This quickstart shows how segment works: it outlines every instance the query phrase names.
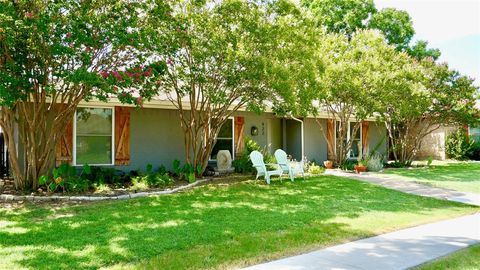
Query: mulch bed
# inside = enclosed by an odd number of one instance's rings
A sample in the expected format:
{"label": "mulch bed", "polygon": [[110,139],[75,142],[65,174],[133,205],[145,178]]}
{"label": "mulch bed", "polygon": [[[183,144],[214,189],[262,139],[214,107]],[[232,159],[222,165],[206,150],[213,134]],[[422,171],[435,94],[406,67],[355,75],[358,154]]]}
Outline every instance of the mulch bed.
{"label": "mulch bed", "polygon": [[[37,192],[32,192],[28,193],[23,191],[14,191],[13,180],[9,179],[0,179],[0,195],[9,195],[16,196],[16,199],[0,199],[0,208],[12,209],[24,207],[26,205],[32,205],[50,207],[60,207],[70,205],[76,205],[97,202],[100,197],[110,197],[114,198],[123,195],[124,199],[132,198],[136,197],[135,194],[144,196],[153,195],[162,195],[158,192],[165,192],[175,190],[171,193],[181,192],[193,188],[206,185],[229,185],[252,179],[251,175],[245,175],[234,174],[230,175],[198,179],[196,184],[184,189],[176,190],[174,189],[185,187],[190,184],[185,181],[176,181],[175,184],[164,188],[155,188],[139,191],[134,191],[123,188],[121,189],[112,189],[112,191],[107,193],[96,193],[91,191],[83,193],[63,193],[59,192],[55,193]],[[28,196],[29,198],[22,198],[18,199],[18,196]],[[83,197],[85,200],[75,200],[79,197]],[[93,199],[91,200],[86,200],[86,197]],[[169,193],[161,193],[164,194],[171,194]]]}

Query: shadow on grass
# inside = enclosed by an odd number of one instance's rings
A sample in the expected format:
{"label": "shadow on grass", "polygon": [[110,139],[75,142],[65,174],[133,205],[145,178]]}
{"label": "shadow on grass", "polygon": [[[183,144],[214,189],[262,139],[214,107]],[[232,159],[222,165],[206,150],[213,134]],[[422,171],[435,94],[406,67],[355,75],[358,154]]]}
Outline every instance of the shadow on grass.
{"label": "shadow on grass", "polygon": [[217,267],[221,265],[244,264],[288,254],[293,250],[306,250],[316,246],[330,245],[338,242],[372,235],[372,231],[354,229],[347,223],[334,221],[339,218],[355,218],[376,211],[398,213],[419,213],[428,215],[431,210],[446,208],[473,208],[454,203],[405,194],[361,182],[330,176],[323,176],[292,181],[275,181],[269,186],[250,182],[224,186],[205,186],[180,194],[123,201],[101,203],[57,209],[27,207],[13,211],[0,210],[0,264],[10,268],[61,269],[91,269],[119,264],[143,261],[145,268],[177,269]]}

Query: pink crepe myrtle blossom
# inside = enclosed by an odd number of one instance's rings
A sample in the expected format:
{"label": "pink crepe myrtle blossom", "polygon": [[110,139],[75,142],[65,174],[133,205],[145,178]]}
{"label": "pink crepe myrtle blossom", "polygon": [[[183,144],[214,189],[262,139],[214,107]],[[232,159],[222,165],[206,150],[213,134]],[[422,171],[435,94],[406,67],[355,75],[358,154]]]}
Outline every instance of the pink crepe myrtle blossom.
{"label": "pink crepe myrtle blossom", "polygon": [[169,57],[166,61],[167,64],[172,65],[173,63],[171,59]]}
{"label": "pink crepe myrtle blossom", "polygon": [[102,71],[101,70],[99,74],[104,78],[106,78],[110,75],[109,74],[107,71],[103,70]]}
{"label": "pink crepe myrtle blossom", "polygon": [[72,33],[70,32],[69,31],[66,35],[67,38],[71,38],[72,37]]}
{"label": "pink crepe myrtle blossom", "polygon": [[74,48],[74,44],[72,43],[70,43],[69,46],[70,48]]}
{"label": "pink crepe myrtle blossom", "polygon": [[143,106],[143,98],[144,97],[140,96],[136,99],[136,104],[141,106],[142,108]]}
{"label": "pink crepe myrtle blossom", "polygon": [[123,79],[121,75],[116,71],[112,71],[111,73],[116,79],[121,80]]}
{"label": "pink crepe myrtle blossom", "polygon": [[25,12],[25,17],[26,17],[30,19],[34,18],[33,17],[33,13],[31,12]]}

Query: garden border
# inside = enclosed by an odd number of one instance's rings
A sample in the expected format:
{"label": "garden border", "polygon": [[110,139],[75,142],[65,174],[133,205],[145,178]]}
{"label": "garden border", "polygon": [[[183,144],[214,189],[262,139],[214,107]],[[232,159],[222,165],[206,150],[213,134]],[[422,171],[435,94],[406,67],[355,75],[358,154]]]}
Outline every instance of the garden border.
{"label": "garden border", "polygon": [[164,195],[171,194],[194,187],[202,183],[214,180],[211,178],[207,179],[203,179],[187,185],[176,187],[176,188],[158,191],[145,192],[131,193],[121,195],[111,196],[70,196],[60,196],[56,195],[50,196],[26,195],[22,195],[0,194],[0,201],[27,201],[36,202],[43,201],[41,202],[50,201],[96,201],[117,200],[121,200],[151,196],[156,195]]}

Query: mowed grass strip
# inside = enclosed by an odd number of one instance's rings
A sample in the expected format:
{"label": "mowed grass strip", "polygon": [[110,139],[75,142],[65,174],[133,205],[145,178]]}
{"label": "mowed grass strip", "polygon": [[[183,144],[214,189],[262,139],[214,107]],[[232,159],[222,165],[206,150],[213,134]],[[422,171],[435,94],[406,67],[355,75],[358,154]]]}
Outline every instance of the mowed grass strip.
{"label": "mowed grass strip", "polygon": [[445,188],[459,191],[476,193],[480,194],[480,162],[462,162],[460,163],[449,163],[442,165],[438,165],[427,168],[415,168],[409,169],[405,168],[399,169],[389,169],[385,170],[385,174],[400,176],[395,179],[412,181],[436,187]]}
{"label": "mowed grass strip", "polygon": [[228,185],[206,185],[184,193],[165,196],[97,203],[59,208],[30,205],[14,210],[0,209],[0,266],[7,269],[94,269],[98,268],[131,269],[200,269],[240,267],[374,235],[407,227],[476,212],[479,208],[462,204],[406,194],[350,179],[331,176],[321,176],[282,182],[276,180],[269,186],[259,182],[250,181]]}
{"label": "mowed grass strip", "polygon": [[476,270],[480,269],[480,244],[478,244],[461,250],[454,253],[422,265],[413,269],[417,270],[435,270],[439,269],[446,270]]}

